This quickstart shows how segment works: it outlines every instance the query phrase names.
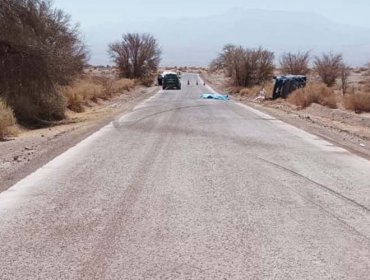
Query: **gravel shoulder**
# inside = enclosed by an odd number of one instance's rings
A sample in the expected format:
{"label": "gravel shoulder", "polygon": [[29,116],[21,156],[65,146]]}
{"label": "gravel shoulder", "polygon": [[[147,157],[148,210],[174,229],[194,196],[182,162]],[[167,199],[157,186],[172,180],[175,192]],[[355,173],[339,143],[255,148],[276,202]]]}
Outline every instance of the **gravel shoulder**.
{"label": "gravel shoulder", "polygon": [[[330,142],[364,158],[370,159],[370,114],[358,114],[341,109],[332,109],[316,104],[314,104],[304,110],[300,110],[283,100],[258,102],[249,97],[242,97],[234,94],[231,99],[246,104],[252,107],[269,114],[281,120],[322,138]],[[202,71],[202,78],[220,92],[229,92],[225,84],[225,78],[219,74],[212,74],[208,72]]]}
{"label": "gravel shoulder", "polygon": [[85,113],[78,113],[68,112],[68,119],[62,124],[55,126],[41,129],[31,130],[20,129],[19,137],[6,142],[0,142],[0,192],[4,191],[26,176],[32,173],[49,161],[78,143],[96,131],[121,115],[130,111],[137,105],[158,91],[158,87],[152,87],[148,88],[140,87],[130,92],[125,92],[121,95],[111,100],[103,102],[86,109]]}

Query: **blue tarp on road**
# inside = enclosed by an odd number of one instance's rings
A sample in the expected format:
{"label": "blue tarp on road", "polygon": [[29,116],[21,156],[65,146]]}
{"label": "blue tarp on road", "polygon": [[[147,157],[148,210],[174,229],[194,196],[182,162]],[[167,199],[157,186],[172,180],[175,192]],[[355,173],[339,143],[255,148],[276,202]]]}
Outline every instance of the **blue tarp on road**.
{"label": "blue tarp on road", "polygon": [[201,98],[206,99],[212,99],[217,100],[228,101],[230,99],[228,95],[224,95],[216,93],[212,94],[210,93],[206,93],[208,94],[203,94],[201,97]]}

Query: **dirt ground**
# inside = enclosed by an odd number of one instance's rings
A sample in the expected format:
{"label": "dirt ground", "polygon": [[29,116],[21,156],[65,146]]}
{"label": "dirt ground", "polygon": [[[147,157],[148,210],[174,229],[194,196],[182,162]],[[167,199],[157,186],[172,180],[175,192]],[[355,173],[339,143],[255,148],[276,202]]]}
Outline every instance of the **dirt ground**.
{"label": "dirt ground", "polygon": [[142,101],[157,92],[158,87],[154,87],[148,88],[140,87],[130,92],[125,92],[121,95],[109,101],[102,101],[97,106],[96,104],[86,109],[85,113],[78,113],[68,112],[68,118],[63,124],[56,126],[47,128],[32,130],[28,130],[20,128],[19,136],[6,142],[0,142],[0,192],[5,190],[21,179],[33,172],[55,157],[62,153],[117,117],[131,110]]}
{"label": "dirt ground", "polygon": [[[275,117],[302,129],[325,139],[331,142],[363,157],[370,159],[370,113],[357,114],[343,109],[340,105],[338,109],[331,109],[317,104],[313,104],[308,108],[301,110],[297,108],[293,105],[281,99],[274,101],[268,101],[259,102],[254,100],[255,97],[245,97],[237,94],[233,94],[231,99],[238,101],[265,112]],[[202,71],[202,78],[219,91],[225,93],[229,93],[229,89],[225,85],[226,80],[224,76],[221,72],[213,73]],[[352,81],[361,81],[361,74],[354,72],[351,77]]]}

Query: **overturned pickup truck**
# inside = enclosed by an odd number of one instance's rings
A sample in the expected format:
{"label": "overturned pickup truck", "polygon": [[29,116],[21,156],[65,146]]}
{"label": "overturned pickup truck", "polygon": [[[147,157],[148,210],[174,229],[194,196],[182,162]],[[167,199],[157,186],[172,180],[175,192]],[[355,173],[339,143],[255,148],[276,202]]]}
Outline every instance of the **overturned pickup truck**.
{"label": "overturned pickup truck", "polygon": [[285,75],[287,76],[282,76],[274,77],[275,81],[275,84],[273,92],[273,99],[281,98],[285,98],[291,93],[296,90],[296,89],[305,87],[307,82],[307,77],[302,75]]}

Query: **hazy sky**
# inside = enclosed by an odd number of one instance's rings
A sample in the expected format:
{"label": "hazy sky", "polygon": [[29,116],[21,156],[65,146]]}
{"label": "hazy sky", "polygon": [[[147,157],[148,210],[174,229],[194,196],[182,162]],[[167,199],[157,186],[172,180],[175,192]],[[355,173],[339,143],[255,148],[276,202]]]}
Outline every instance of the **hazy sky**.
{"label": "hazy sky", "polygon": [[[87,44],[91,51],[91,64],[106,64],[110,62],[107,53],[107,43],[118,40],[121,34],[127,32],[147,32],[152,33],[159,39],[164,51],[163,58],[163,64],[182,63],[208,63],[209,57],[201,62],[196,54],[200,49],[189,51],[185,57],[182,55],[183,60],[179,60],[179,55],[199,41],[190,39],[181,45],[180,40],[173,40],[173,36],[162,36],[162,30],[155,32],[159,27],[163,19],[171,19],[173,24],[175,19],[192,18],[206,18],[210,16],[225,14],[236,8],[245,9],[253,9],[306,12],[319,14],[336,23],[364,27],[370,29],[370,0],[312,0],[308,1],[292,0],[164,0],[98,0],[54,0],[55,7],[62,9],[72,16],[72,20],[79,23]],[[203,53],[207,49],[214,55],[218,54],[215,48],[216,43],[205,42]],[[202,29],[202,26],[192,26],[187,30],[182,30],[182,34],[192,32],[198,28]],[[301,16],[306,17],[306,25],[311,26],[310,19],[315,17],[311,14]],[[369,49],[367,39],[363,39],[362,51]],[[226,36],[222,33],[217,35],[221,44]],[[342,44],[346,44],[346,38],[342,38]],[[361,36],[367,38],[367,31]],[[203,37],[207,39],[209,34],[205,33]],[[342,29],[340,25],[334,30]],[[239,31],[241,37],[246,36]],[[185,41],[189,38],[182,36]],[[298,22],[301,17],[298,13]]]}
{"label": "hazy sky", "polygon": [[107,22],[118,22],[142,20],[151,20],[166,17],[171,18],[194,17],[202,17],[215,14],[223,13],[235,7],[266,9],[272,10],[311,11],[321,14],[339,23],[351,24],[356,25],[370,27],[370,20],[369,16],[370,8],[370,0],[312,0],[308,1],[292,0],[284,0],[280,1],[272,0],[173,0],[136,0],[132,1],[112,0],[54,0],[55,6],[63,9],[72,15],[73,19],[81,23],[85,27],[98,25]]}

